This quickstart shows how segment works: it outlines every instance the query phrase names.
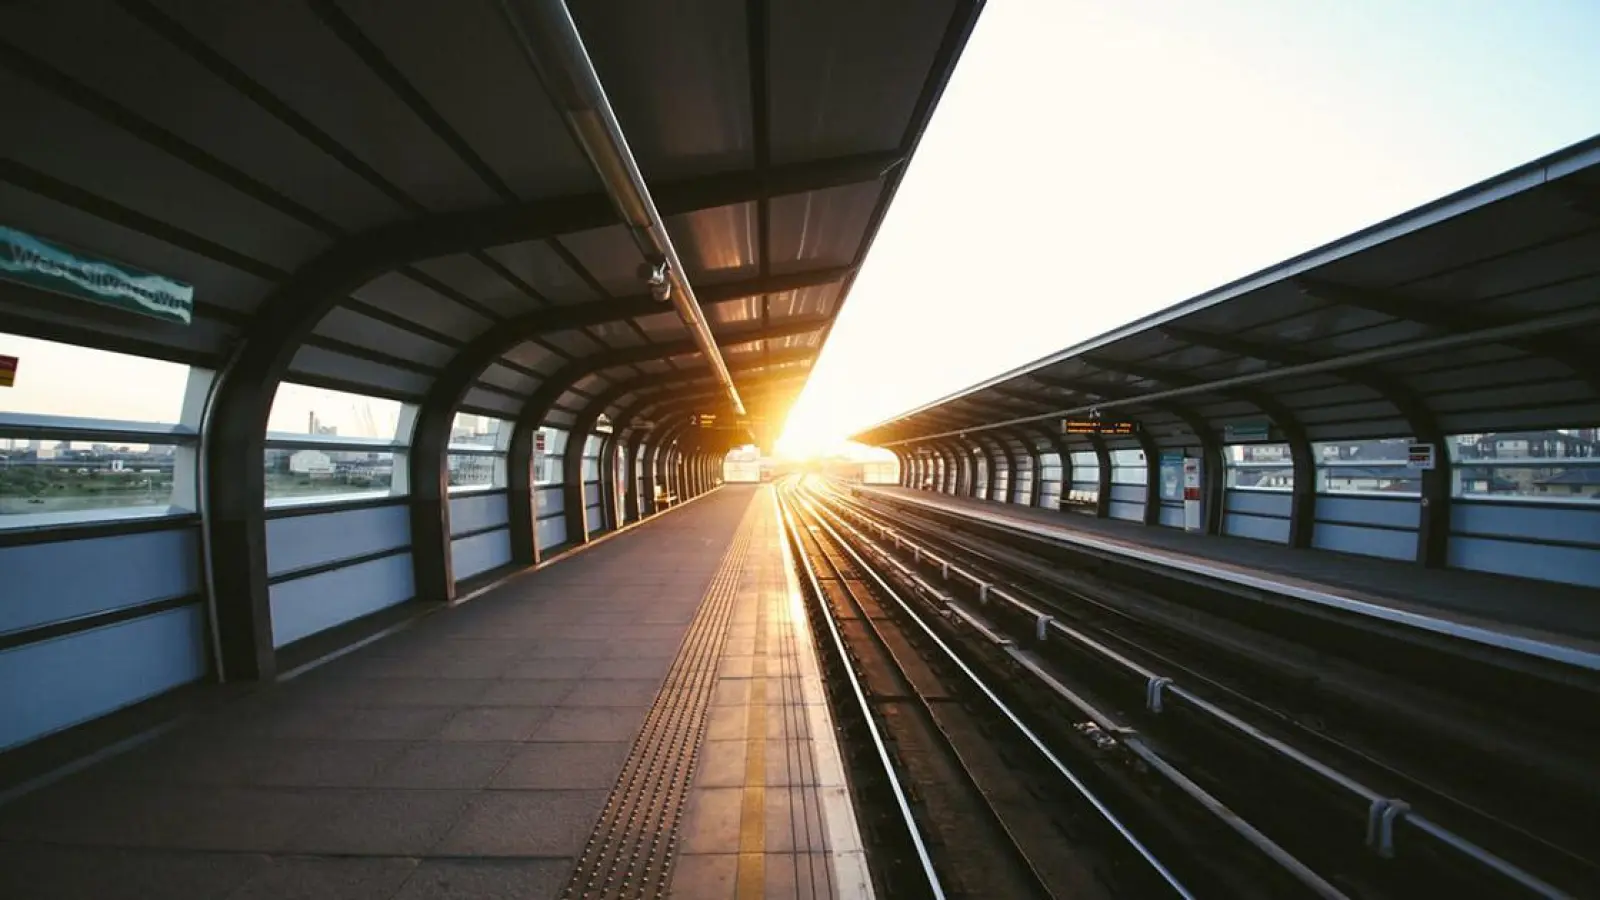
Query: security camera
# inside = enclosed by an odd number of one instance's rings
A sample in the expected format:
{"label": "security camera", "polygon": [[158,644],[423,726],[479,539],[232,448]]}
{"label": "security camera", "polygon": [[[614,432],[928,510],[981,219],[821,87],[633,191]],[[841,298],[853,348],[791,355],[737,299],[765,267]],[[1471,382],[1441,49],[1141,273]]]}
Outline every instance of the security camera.
{"label": "security camera", "polygon": [[641,265],[640,274],[649,287],[653,298],[658,302],[665,303],[671,300],[671,284],[668,278],[668,263],[661,259],[653,259]]}

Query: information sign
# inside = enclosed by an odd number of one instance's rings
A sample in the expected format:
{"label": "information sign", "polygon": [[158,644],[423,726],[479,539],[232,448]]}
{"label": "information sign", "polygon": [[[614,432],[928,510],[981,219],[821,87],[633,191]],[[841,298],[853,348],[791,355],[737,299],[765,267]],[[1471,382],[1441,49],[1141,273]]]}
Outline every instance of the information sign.
{"label": "information sign", "polygon": [[543,466],[546,448],[546,434],[541,431],[536,431],[534,437],[534,443],[532,457],[532,468],[535,474],[535,482],[541,479],[543,474]]}
{"label": "information sign", "polygon": [[1132,422],[1092,418],[1065,418],[1062,423],[1063,434],[1076,435],[1129,436],[1137,433],[1137,424]]}
{"label": "information sign", "polygon": [[1163,452],[1160,457],[1159,465],[1160,475],[1160,498],[1164,501],[1181,501],[1183,497],[1182,485],[1183,469],[1183,455],[1179,453]]}
{"label": "information sign", "polygon": [[1430,470],[1435,469],[1435,446],[1430,443],[1413,443],[1408,446],[1408,467],[1413,469]]}
{"label": "information sign", "polygon": [[0,278],[43,290],[114,307],[175,323],[190,324],[193,311],[193,286],[123,264],[87,257],[65,246],[0,225]]}
{"label": "information sign", "polygon": [[1203,483],[1201,459],[1185,457],[1182,462],[1183,476],[1184,519],[1185,529],[1192,532],[1203,530],[1204,526],[1202,502],[1202,487]]}
{"label": "information sign", "polygon": [[1245,422],[1228,424],[1224,424],[1224,442],[1232,444],[1254,442],[1261,442],[1269,440],[1269,423],[1263,419]]}
{"label": "information sign", "polygon": [[15,383],[15,379],[19,363],[19,358],[10,356],[0,356],[0,387],[12,387]]}

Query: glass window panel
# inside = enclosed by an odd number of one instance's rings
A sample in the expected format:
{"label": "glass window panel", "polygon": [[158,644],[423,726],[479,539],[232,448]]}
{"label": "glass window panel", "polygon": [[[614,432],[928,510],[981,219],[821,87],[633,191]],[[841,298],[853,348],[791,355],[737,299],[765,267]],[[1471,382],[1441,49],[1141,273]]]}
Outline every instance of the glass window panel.
{"label": "glass window panel", "polygon": [[19,358],[13,387],[0,388],[0,412],[171,424],[179,423],[190,367],[181,364],[13,335],[0,334],[0,355]]}
{"label": "glass window panel", "polygon": [[1225,445],[1224,458],[1227,468],[1227,486],[1235,489],[1280,491],[1292,489],[1294,480],[1293,464],[1288,444],[1282,443]]}
{"label": "glass window panel", "polygon": [[512,426],[509,421],[493,417],[466,413],[457,413],[454,419],[449,443],[455,446],[471,446],[495,449],[503,446],[502,437],[508,434]]}
{"label": "glass window panel", "polygon": [[1409,437],[1384,439],[1317,442],[1311,446],[1317,466],[1317,491],[1327,493],[1371,493],[1389,495],[1420,495],[1422,470],[1411,468],[1408,462]]}
{"label": "glass window panel", "polygon": [[269,502],[296,498],[353,499],[374,496],[385,496],[391,493],[395,459],[393,453],[385,452],[279,448],[268,447],[265,458],[266,497]]}
{"label": "glass window panel", "polygon": [[1137,449],[1117,449],[1110,452],[1112,467],[1112,484],[1143,485],[1147,483],[1147,471],[1144,453]]}
{"label": "glass window panel", "polygon": [[10,439],[0,443],[0,516],[11,516],[110,510],[171,511],[177,448],[171,445],[129,445]]}
{"label": "glass window panel", "polygon": [[1600,502],[1600,427],[1579,428],[1450,436],[1446,443],[1453,465],[1453,486],[1457,496],[1527,501]]}
{"label": "glass window panel", "polygon": [[276,391],[268,422],[268,431],[288,435],[315,435],[392,440],[396,438],[402,404],[398,401],[285,382]]}
{"label": "glass window panel", "polygon": [[505,483],[505,464],[503,456],[478,454],[450,454],[447,458],[447,469],[450,488],[459,488],[503,487]]}

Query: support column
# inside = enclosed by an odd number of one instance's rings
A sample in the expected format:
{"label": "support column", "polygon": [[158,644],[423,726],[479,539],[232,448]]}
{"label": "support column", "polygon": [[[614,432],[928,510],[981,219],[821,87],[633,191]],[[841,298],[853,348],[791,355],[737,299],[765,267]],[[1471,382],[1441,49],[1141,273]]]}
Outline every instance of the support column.
{"label": "support column", "polygon": [[1098,435],[1090,435],[1089,439],[1098,460],[1097,494],[1094,517],[1102,519],[1109,518],[1109,510],[1111,495],[1112,464],[1109,450],[1103,438]]}
{"label": "support column", "polygon": [[944,463],[943,492],[953,496],[958,496],[963,482],[962,473],[963,469],[958,453],[947,445],[937,445],[942,454],[942,458]]}
{"label": "support column", "polygon": [[638,471],[641,446],[641,436],[629,435],[624,456],[625,476],[623,502],[625,523],[637,522],[641,513]]}
{"label": "support column", "polygon": [[660,438],[657,431],[651,431],[645,437],[641,450],[642,482],[639,500],[642,518],[653,515],[657,512],[656,491],[658,484],[658,465],[657,458],[660,451]]}
{"label": "support column", "polygon": [[1031,477],[1027,502],[1030,507],[1037,508],[1041,506],[1043,491],[1043,475],[1042,454],[1032,437],[1024,435],[1023,439],[1029,455],[1031,468]]}
{"label": "support column", "polygon": [[1310,443],[1305,431],[1296,422],[1291,433],[1287,434],[1294,473],[1293,478],[1288,547],[1310,548],[1315,525],[1316,481],[1315,462]]}
{"label": "support column", "polygon": [[598,460],[602,517],[602,521],[598,524],[601,529],[610,530],[617,527],[616,517],[618,495],[616,481],[617,457],[617,444],[615,432],[602,438]]}
{"label": "support column", "polygon": [[1160,494],[1160,449],[1153,436],[1148,433],[1141,423],[1138,428],[1137,437],[1145,463],[1146,479],[1146,493],[1142,514],[1142,523],[1148,526],[1159,526],[1162,504]]}
{"label": "support column", "polygon": [[537,487],[537,475],[532,468],[532,453],[536,428],[526,428],[513,425],[514,429],[507,456],[508,489],[508,530],[513,562],[525,566],[537,564],[541,557],[538,546],[537,505],[535,494]]}
{"label": "support column", "polygon": [[568,435],[562,470],[562,488],[564,515],[568,544],[581,545],[588,542],[588,528],[583,473],[584,452],[588,441],[588,432],[578,430],[582,423],[575,423]]}

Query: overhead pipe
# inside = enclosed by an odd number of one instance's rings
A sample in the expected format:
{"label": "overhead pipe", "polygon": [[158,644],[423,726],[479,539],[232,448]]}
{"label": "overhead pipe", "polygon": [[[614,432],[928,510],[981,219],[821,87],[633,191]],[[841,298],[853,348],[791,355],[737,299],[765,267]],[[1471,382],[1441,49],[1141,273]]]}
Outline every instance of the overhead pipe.
{"label": "overhead pipe", "polygon": [[563,0],[499,0],[499,7],[517,41],[602,183],[646,261],[640,272],[658,301],[671,302],[728,396],[737,415],[746,415],[746,410],[669,235],[630,150],[576,26]]}

